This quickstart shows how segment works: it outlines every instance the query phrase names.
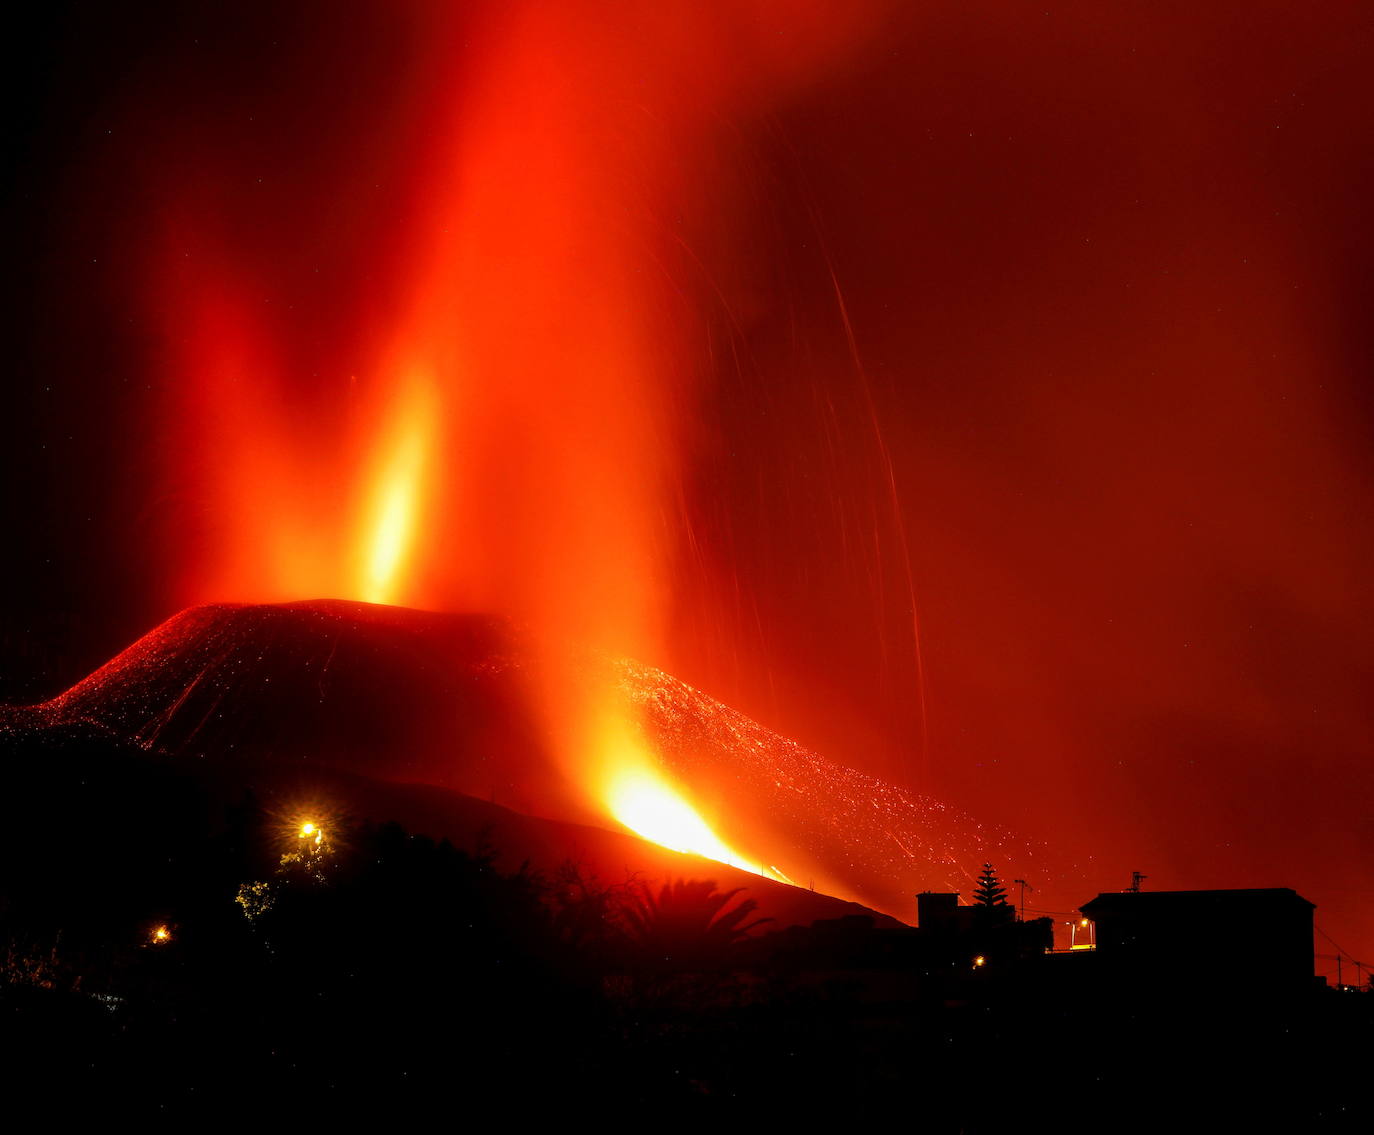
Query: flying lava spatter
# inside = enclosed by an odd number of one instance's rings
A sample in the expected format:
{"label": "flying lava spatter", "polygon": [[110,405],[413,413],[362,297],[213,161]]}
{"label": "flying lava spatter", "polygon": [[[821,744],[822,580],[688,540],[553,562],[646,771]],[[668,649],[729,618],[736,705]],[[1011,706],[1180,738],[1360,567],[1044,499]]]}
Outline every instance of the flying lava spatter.
{"label": "flying lava spatter", "polygon": [[[505,614],[547,638],[653,664],[856,772],[1055,842],[1111,888],[1143,869],[1158,888],[1293,886],[1318,904],[1322,928],[1359,958],[1374,929],[1363,885],[1371,870],[1369,759],[1374,622],[1369,302],[1374,246],[1367,202],[1374,28],[1363,5],[1016,5],[740,0],[538,3],[341,0],[320,5],[57,5],[24,40],[17,81],[10,365],[4,530],[14,538],[0,657],[15,697],[50,697],[174,612],[195,604],[359,597],[439,611]],[[549,672],[526,713],[602,820],[611,816],[604,753],[640,768],[642,723]],[[728,849],[801,878],[765,821],[710,777],[674,763],[667,780]],[[875,783],[840,780],[849,818],[871,814],[862,854],[913,847],[913,828],[876,822]]]}
{"label": "flying lava spatter", "polygon": [[[743,4],[644,6],[633,21],[606,21],[596,4],[512,5],[459,14],[443,3],[416,8],[409,94],[388,129],[416,140],[414,148],[392,156],[407,178],[385,250],[363,269],[378,298],[368,320],[339,327],[309,365],[338,391],[333,422],[297,421],[289,401],[289,361],[310,357],[298,342],[276,342],[254,305],[254,266],[218,230],[212,201],[182,197],[167,245],[160,302],[178,323],[185,382],[176,393],[187,429],[175,455],[211,514],[206,568],[189,581],[186,599],[272,600],[328,596],[509,614],[554,639],[660,658],[674,536],[664,525],[693,375],[679,370],[691,317],[672,264],[682,254],[671,216],[731,115],[760,112],[777,93],[816,74],[862,32],[869,17],[831,3]],[[615,700],[592,691],[570,698],[564,676],[552,676],[536,701],[547,731],[581,789],[624,825],[652,839],[743,865],[751,860],[726,844],[630,734]],[[275,335],[290,337],[291,320],[275,320]]]}

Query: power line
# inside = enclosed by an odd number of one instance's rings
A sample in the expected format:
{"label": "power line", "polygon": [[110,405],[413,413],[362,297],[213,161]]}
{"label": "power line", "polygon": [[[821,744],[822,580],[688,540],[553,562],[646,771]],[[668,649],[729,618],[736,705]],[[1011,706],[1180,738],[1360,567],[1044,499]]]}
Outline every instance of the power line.
{"label": "power line", "polygon": [[1353,964],[1362,968],[1371,968],[1367,964],[1357,960],[1350,952],[1346,950],[1333,938],[1314,923],[1314,930],[1334,946],[1335,946],[1340,956],[1348,960]]}

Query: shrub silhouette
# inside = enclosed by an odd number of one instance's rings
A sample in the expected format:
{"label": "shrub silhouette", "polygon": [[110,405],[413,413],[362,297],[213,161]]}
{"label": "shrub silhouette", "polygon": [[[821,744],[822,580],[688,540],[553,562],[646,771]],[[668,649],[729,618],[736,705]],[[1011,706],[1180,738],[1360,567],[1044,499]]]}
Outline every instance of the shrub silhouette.
{"label": "shrub silhouette", "polygon": [[621,916],[625,935],[650,964],[705,964],[723,960],[731,947],[747,937],[750,931],[772,919],[764,918],[746,922],[758,907],[753,899],[745,899],[733,906],[729,906],[743,888],[720,892],[713,880],[680,880],[664,883],[656,895],[650,887],[641,884],[636,895],[623,909]]}

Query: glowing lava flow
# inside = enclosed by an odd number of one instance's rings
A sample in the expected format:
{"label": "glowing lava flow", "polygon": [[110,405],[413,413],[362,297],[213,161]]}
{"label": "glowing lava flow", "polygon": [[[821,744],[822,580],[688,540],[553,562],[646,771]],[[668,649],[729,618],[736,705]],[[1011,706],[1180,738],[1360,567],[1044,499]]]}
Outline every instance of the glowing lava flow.
{"label": "glowing lava flow", "polygon": [[640,836],[675,851],[691,853],[766,877],[783,878],[779,873],[749,859],[725,843],[687,800],[653,765],[652,758],[635,744],[625,723],[617,720],[610,728],[604,751],[608,756],[602,794],[606,807],[617,821]]}
{"label": "glowing lava flow", "polygon": [[607,801],[613,816],[626,827],[645,838],[673,850],[692,853],[761,875],[771,874],[758,864],[751,863],[720,840],[698,813],[656,773],[647,768],[626,767],[619,772],[607,789]]}

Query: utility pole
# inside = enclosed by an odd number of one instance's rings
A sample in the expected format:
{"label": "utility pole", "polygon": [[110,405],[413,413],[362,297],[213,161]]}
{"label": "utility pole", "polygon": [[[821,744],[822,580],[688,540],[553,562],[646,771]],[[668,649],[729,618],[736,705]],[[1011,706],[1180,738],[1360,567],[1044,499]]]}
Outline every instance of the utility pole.
{"label": "utility pole", "polygon": [[1034,887],[1030,885],[1023,879],[1016,879],[1012,881],[1020,887],[1019,909],[1018,918],[1024,922],[1024,903],[1027,890],[1034,891]]}

